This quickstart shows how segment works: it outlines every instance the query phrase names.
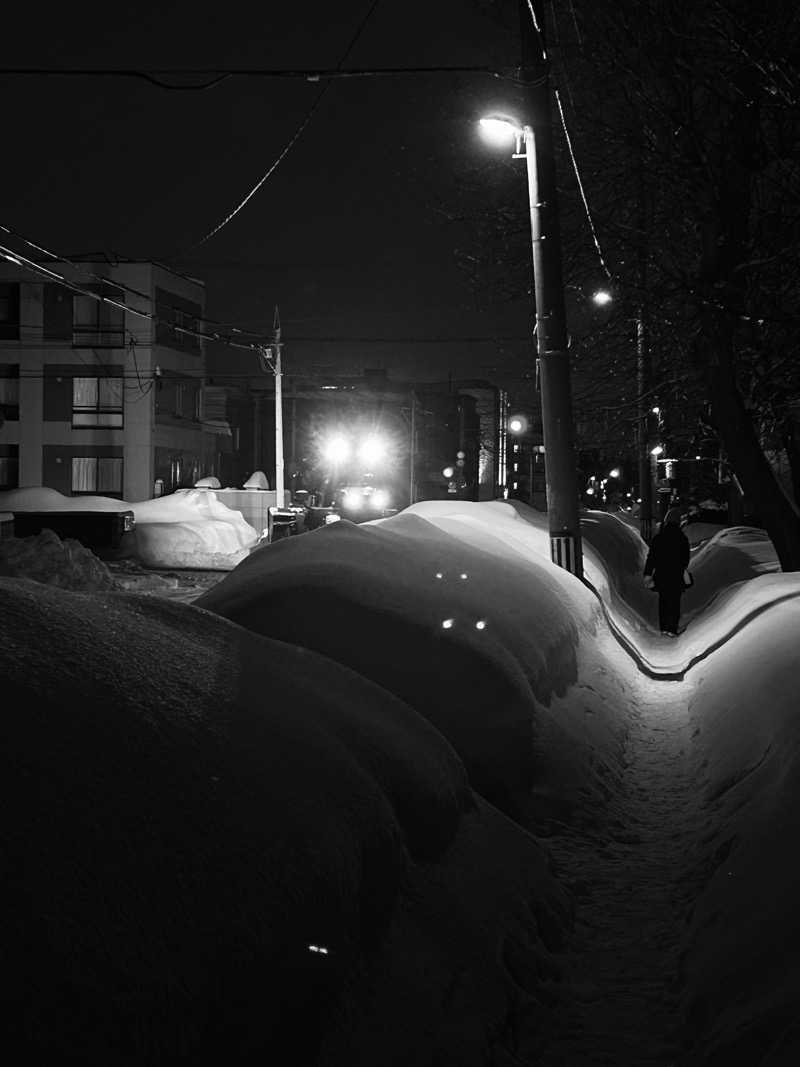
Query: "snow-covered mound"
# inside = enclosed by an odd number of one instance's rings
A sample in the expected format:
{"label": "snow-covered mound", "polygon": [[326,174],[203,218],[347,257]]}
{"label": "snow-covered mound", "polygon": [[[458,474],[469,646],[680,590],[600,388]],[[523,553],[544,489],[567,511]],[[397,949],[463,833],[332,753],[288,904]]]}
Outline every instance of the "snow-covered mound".
{"label": "snow-covered mound", "polygon": [[223,504],[212,491],[192,489],[142,502],[131,503],[101,496],[68,497],[49,488],[24,488],[0,493],[0,511],[102,511],[106,512],[133,511],[135,521],[135,553],[146,567],[168,569],[231,570],[245,557],[257,540],[257,533],[241,514]]}
{"label": "snow-covered mound", "polygon": [[12,512],[17,511],[39,512],[54,511],[92,511],[115,512],[132,510],[134,506],[118,499],[101,496],[89,495],[77,497],[67,496],[53,489],[45,487],[24,487],[0,492],[0,510]]}
{"label": "snow-covered mound", "polygon": [[763,612],[696,669],[690,711],[695,741],[691,759],[699,794],[702,833],[697,852],[701,888],[684,941],[685,1013],[698,1037],[698,1061],[704,1063],[790,1064],[800,1061],[800,912],[800,857],[795,844],[800,833],[800,701],[797,684],[797,653],[800,630],[800,594]]}
{"label": "snow-covered mound", "polygon": [[[314,649],[374,680],[409,703],[446,736],[464,761],[474,788],[517,818],[538,776],[538,761],[548,763],[548,752],[541,747],[541,732],[554,717],[547,709],[555,696],[564,694],[578,680],[580,643],[594,639],[600,612],[594,596],[572,577],[539,557],[526,557],[515,547],[470,543],[467,534],[456,538],[418,515],[403,513],[379,523],[356,525],[345,520],[259,549],[195,603],[263,634]],[[552,729],[563,731],[563,724],[556,720]]]}
{"label": "snow-covered mound", "polygon": [[[640,581],[646,546],[625,521],[600,511],[581,515],[588,587],[550,563],[546,518],[516,503],[421,503],[389,519],[359,526],[345,521],[257,549],[191,607],[121,594],[84,596],[13,582],[2,652],[8,657],[13,728],[4,779],[23,822],[6,825],[13,847],[9,924],[32,914],[33,943],[11,930],[12,968],[32,988],[48,974],[40,1017],[10,998],[17,1025],[55,1035],[52,1048],[91,1046],[81,1062],[123,1065],[104,1034],[113,1028],[133,1055],[147,1039],[171,1051],[182,1040],[187,1062],[229,1062],[233,1047],[252,1060],[299,1026],[305,1044],[281,1061],[340,1067],[359,1065],[673,1063],[686,1067],[793,1064],[800,1055],[800,975],[796,967],[798,865],[793,859],[800,771],[795,652],[800,624],[800,574],[766,573],[771,549],[760,530],[727,529],[692,555],[696,584],[683,601],[689,630],[672,642],[653,629],[656,599]],[[51,857],[52,875],[28,889],[33,854]],[[265,988],[271,1009],[262,1032],[254,1023]],[[168,991],[185,991],[159,1019]]]}
{"label": "snow-covered mound", "polygon": [[562,936],[569,908],[534,840],[471,792],[461,762],[441,735],[411,709],[372,683],[312,652],[267,640],[191,606],[127,594],[75,594],[23,580],[0,579],[3,695],[2,779],[4,1034],[18,1064],[79,1062],[90,1067],[244,1064],[416,1065],[501,1063],[519,1054],[532,1063],[545,1043],[559,971],[552,955]]}
{"label": "snow-covered mound", "polygon": [[105,563],[79,542],[68,538],[62,541],[52,530],[44,529],[37,535],[25,538],[9,538],[0,540],[0,575],[27,578],[63,588],[81,591],[98,590],[110,591],[117,587],[115,580]]}

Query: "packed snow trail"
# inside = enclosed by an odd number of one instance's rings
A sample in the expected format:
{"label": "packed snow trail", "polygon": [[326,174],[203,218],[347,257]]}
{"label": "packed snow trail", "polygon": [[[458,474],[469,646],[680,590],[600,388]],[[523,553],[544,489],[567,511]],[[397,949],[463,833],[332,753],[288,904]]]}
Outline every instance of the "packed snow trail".
{"label": "packed snow trail", "polygon": [[581,1065],[669,1065],[678,1062],[681,1054],[677,992],[680,939],[689,902],[686,874],[698,799],[688,772],[689,735],[688,704],[692,683],[690,678],[685,681],[656,681],[640,673],[619,649],[607,648],[609,658],[615,659],[629,686],[631,724],[625,748],[625,767],[621,790],[610,802],[607,823],[591,832],[576,826],[544,839],[557,875],[575,896],[575,924],[563,958],[568,997],[543,1062],[544,1067],[577,1067]]}

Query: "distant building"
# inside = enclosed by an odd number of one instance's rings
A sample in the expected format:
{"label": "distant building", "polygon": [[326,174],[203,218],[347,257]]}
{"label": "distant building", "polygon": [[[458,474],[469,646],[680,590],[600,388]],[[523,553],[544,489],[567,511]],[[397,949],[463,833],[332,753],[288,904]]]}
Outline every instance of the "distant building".
{"label": "distant building", "polygon": [[95,494],[138,501],[193,484],[201,475],[213,474],[221,453],[230,450],[230,433],[219,398],[212,397],[213,417],[204,422],[205,343],[200,337],[205,309],[204,283],[151,262],[93,260],[41,263],[69,285],[7,261],[0,265],[0,489],[47,486],[67,495]]}

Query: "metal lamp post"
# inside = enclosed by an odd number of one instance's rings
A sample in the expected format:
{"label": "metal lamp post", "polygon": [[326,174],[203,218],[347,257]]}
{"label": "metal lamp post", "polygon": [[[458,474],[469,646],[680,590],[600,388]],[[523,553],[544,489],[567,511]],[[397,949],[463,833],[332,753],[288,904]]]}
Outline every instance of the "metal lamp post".
{"label": "metal lamp post", "polygon": [[514,138],[516,142],[515,158],[525,158],[527,169],[536,313],[536,334],[545,458],[546,497],[552,561],[580,578],[584,577],[583,566],[569,360],[559,238],[555,205],[555,181],[551,165],[541,172],[533,127],[520,125],[503,115],[480,119],[481,128],[494,140]]}

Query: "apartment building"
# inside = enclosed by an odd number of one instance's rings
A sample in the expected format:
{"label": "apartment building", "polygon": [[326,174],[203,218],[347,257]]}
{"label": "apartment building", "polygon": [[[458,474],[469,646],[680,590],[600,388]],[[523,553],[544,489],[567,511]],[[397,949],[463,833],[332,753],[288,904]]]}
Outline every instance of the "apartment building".
{"label": "apartment building", "polygon": [[223,418],[203,425],[205,342],[190,331],[201,332],[206,298],[203,283],[150,261],[90,261],[50,262],[40,264],[64,281],[5,260],[0,266],[0,489],[47,486],[67,495],[98,494],[136,502],[192,484],[200,477],[213,471],[220,451],[229,449],[230,432]]}

